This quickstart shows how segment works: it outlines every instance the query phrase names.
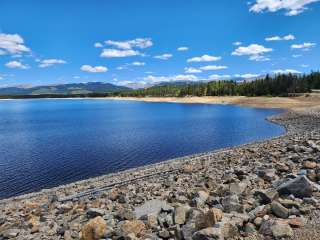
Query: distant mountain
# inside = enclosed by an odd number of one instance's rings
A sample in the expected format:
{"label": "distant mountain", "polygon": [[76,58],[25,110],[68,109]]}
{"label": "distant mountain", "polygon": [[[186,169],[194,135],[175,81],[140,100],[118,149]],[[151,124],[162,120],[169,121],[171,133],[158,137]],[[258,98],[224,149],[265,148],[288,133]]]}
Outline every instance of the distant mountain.
{"label": "distant mountain", "polygon": [[131,89],[127,87],[114,85],[109,83],[95,82],[91,82],[89,83],[74,83],[70,84],[48,85],[31,87],[29,86],[24,86],[10,87],[0,88],[0,95],[30,95],[53,94],[61,94],[59,95],[68,94],[78,94],[101,93],[107,93],[111,92],[126,91]]}

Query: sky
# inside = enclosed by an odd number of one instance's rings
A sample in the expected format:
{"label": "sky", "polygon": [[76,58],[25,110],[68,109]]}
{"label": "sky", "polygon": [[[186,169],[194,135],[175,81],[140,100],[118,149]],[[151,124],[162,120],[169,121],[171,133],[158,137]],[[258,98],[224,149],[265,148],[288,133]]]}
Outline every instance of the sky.
{"label": "sky", "polygon": [[200,0],[67,0],[0,0],[0,86],[61,84],[99,81],[122,85],[143,85],[163,81],[232,79],[241,77],[250,78],[268,73],[306,73],[319,70],[320,42],[320,0]]}

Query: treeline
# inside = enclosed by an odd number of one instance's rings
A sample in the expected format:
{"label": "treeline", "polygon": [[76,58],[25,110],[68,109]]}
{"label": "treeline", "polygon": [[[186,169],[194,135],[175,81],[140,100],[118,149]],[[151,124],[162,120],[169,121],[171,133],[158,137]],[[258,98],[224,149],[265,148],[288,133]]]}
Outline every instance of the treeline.
{"label": "treeline", "polygon": [[281,74],[273,76],[267,75],[264,77],[251,81],[246,81],[238,82],[230,80],[217,81],[213,81],[205,83],[196,83],[181,85],[174,85],[154,86],[149,88],[143,89],[120,92],[109,94],[113,96],[142,97],[150,96],[157,97],[173,97],[196,96],[287,96],[293,93],[307,93],[311,91],[311,89],[320,89],[320,72],[311,72],[313,73],[303,75],[291,74]]}

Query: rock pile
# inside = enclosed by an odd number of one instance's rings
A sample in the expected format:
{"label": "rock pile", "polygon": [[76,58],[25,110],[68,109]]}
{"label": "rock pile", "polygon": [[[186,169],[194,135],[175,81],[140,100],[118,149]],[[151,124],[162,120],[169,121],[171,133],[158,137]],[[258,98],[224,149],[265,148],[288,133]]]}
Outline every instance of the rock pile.
{"label": "rock pile", "polygon": [[[206,240],[219,239],[319,239],[320,233],[320,128],[320,115],[289,112],[271,119],[283,125],[289,130],[286,135],[270,140],[215,152],[198,155],[97,178],[11,199],[0,201],[0,239],[67,239],[95,240],[106,239],[166,239]],[[126,181],[134,178],[140,179],[109,189],[98,191],[90,195],[75,195],[81,192],[102,187],[113,182]],[[142,178],[147,174],[166,171],[178,169],[167,174],[154,177]],[[67,196],[75,196],[62,201]]]}

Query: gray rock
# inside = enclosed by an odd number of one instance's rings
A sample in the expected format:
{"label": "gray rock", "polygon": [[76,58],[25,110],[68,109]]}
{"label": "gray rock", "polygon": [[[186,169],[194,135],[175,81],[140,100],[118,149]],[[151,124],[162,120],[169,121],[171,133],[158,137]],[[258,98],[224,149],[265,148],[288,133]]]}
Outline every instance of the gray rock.
{"label": "gray rock", "polygon": [[289,217],[289,210],[283,206],[283,205],[276,201],[273,201],[271,204],[271,209],[273,214],[278,217],[283,218],[285,219]]}
{"label": "gray rock", "polygon": [[284,183],[280,185],[277,189],[280,195],[284,195],[284,194],[288,195],[292,194],[296,197],[302,198],[305,197],[311,197],[313,192],[313,183],[310,181],[304,176],[298,176],[296,178]]}
{"label": "gray rock", "polygon": [[149,215],[157,215],[160,213],[161,209],[165,208],[168,204],[166,201],[158,200],[159,199],[155,199],[146,202],[142,205],[137,207],[134,209],[134,213],[137,219],[141,218],[142,216]]}
{"label": "gray rock", "polygon": [[242,211],[243,213],[243,204],[242,206],[239,202],[239,199],[237,195],[229,195],[224,198],[223,197],[222,203],[224,210],[224,211],[228,213],[233,211],[241,213]]}
{"label": "gray rock", "polygon": [[293,231],[291,227],[290,227],[288,223],[284,222],[277,221],[270,227],[273,237],[277,238],[275,239],[286,238],[291,238],[293,235]]}
{"label": "gray rock", "polygon": [[89,208],[87,212],[87,217],[90,218],[94,218],[98,216],[102,216],[106,213],[105,212],[103,209],[93,208]]}
{"label": "gray rock", "polygon": [[257,175],[263,179],[270,182],[276,179],[277,175],[276,174],[276,170],[274,169],[260,169],[262,170],[258,170]]}
{"label": "gray rock", "polygon": [[248,185],[248,184],[244,182],[239,182],[241,183],[231,183],[229,186],[229,191],[231,194],[235,194],[238,195],[243,193],[246,189]]}
{"label": "gray rock", "polygon": [[193,209],[190,210],[188,215],[187,222],[186,224],[182,226],[181,231],[184,239],[187,240],[193,239],[192,238],[193,233],[199,230],[204,228],[200,221],[202,218],[204,221],[204,214],[201,210],[193,208]]}
{"label": "gray rock", "polygon": [[265,190],[259,190],[255,191],[254,195],[258,198],[259,202],[262,204],[266,204],[270,203],[277,198],[278,198],[279,194],[278,193],[275,189],[269,189]]}
{"label": "gray rock", "polygon": [[222,240],[224,239],[223,232],[222,228],[209,227],[201,230],[194,233],[192,237],[193,240]]}
{"label": "gray rock", "polygon": [[135,214],[129,209],[121,209],[119,210],[115,213],[115,217],[120,220],[133,220],[135,218]]}
{"label": "gray rock", "polygon": [[194,205],[198,207],[202,207],[205,203],[209,196],[210,195],[206,192],[201,190],[202,191],[198,191],[192,201]]}

